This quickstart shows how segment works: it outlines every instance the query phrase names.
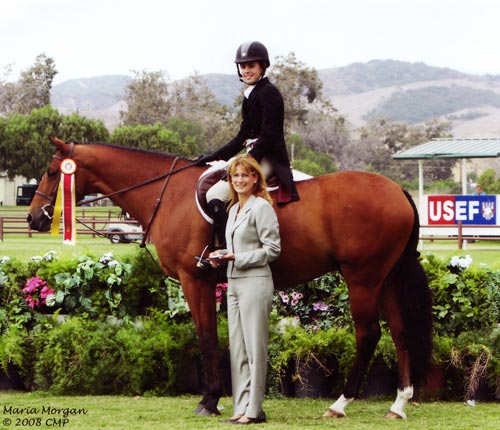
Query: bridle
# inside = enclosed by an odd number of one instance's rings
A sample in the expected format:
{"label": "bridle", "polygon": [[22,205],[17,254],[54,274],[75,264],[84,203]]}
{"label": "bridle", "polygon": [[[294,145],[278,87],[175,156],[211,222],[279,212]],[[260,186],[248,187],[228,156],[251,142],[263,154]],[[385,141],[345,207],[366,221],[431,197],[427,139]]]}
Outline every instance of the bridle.
{"label": "bridle", "polygon": [[[144,248],[150,229],[151,225],[157,214],[163,196],[171,177],[175,174],[192,167],[197,166],[196,162],[191,163],[178,169],[174,169],[179,157],[176,157],[172,163],[169,172],[154,177],[133,185],[108,194],[102,195],[92,199],[83,200],[76,203],[77,206],[81,206],[83,203],[87,204],[120,194],[145,186],[163,179],[165,179],[159,195],[156,200],[154,208],[145,230],[140,246]],[[58,180],[51,194],[46,194],[36,189],[35,193],[51,202],[39,208],[48,219],[52,219],[54,217],[48,212],[47,208],[51,208],[54,209],[54,205],[57,194],[58,187],[60,181]],[[64,159],[72,157],[74,150],[75,143],[71,141],[68,153],[64,158],[56,154],[52,156],[61,163]],[[58,169],[59,174],[60,176],[60,169]]]}
{"label": "bridle", "polygon": [[[54,208],[54,204],[57,194],[59,183],[59,179],[50,195],[38,190],[38,188],[34,193],[44,198],[50,202],[50,203],[43,206],[40,209],[43,213],[48,219],[52,220],[53,216],[47,211],[47,208]],[[74,150],[75,142],[70,142],[70,148],[66,157],[62,157],[55,154],[53,155],[53,159],[59,160],[61,164],[64,158],[71,158],[73,154]],[[60,176],[60,169],[57,169],[57,170]]]}

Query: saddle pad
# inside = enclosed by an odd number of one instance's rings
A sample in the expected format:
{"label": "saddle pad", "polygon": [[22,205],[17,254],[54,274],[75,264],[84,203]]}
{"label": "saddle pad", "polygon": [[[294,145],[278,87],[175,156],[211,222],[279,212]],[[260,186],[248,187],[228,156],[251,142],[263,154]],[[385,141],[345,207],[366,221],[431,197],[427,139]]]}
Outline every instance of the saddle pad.
{"label": "saddle pad", "polygon": [[[208,223],[213,224],[213,219],[207,214],[207,208],[206,193],[213,185],[224,178],[226,174],[226,170],[229,162],[222,160],[207,163],[211,166],[201,174],[197,184],[195,195],[196,202],[199,212]],[[307,180],[314,177],[299,171],[292,169],[293,178],[295,183],[296,182]],[[278,189],[278,185],[273,185],[268,187],[268,191],[270,192]]]}

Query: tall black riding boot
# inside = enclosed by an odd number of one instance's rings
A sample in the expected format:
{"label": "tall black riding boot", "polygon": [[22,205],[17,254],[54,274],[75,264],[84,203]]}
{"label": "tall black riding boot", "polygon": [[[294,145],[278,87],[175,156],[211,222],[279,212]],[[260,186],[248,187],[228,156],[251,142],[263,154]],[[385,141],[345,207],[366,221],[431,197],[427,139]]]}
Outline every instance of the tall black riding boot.
{"label": "tall black riding boot", "polygon": [[225,248],[225,231],[227,220],[228,215],[226,209],[226,203],[218,199],[214,199],[208,202],[208,214],[213,220],[210,236],[209,243],[209,248],[212,250],[218,249]]}
{"label": "tall black riding boot", "polygon": [[217,249],[222,249],[226,247],[225,240],[225,230],[227,219],[226,204],[222,201],[218,199],[212,199],[208,204],[208,215],[212,218],[213,222],[211,228],[209,240],[208,244],[203,251],[201,256],[195,256],[197,263],[197,267],[201,269],[210,269],[211,267],[210,263],[206,258],[205,252],[206,253],[213,251]]}

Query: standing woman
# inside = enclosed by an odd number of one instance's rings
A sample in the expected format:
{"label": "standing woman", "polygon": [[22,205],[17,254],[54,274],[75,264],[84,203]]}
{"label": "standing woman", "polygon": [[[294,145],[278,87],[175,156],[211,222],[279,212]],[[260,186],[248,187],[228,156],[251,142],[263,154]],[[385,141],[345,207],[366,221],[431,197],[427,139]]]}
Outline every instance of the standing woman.
{"label": "standing woman", "polygon": [[272,200],[267,190],[264,175],[258,162],[250,155],[239,155],[229,164],[228,173],[231,195],[226,234],[227,251],[220,250],[210,253],[209,258],[213,266],[217,267],[221,261],[228,261],[227,274],[228,279],[227,302],[234,415],[227,421],[236,424],[247,424],[265,422],[266,418],[262,405],[265,394],[269,332],[269,319],[272,303],[274,288],[271,270],[268,264],[279,257],[281,249],[278,220],[272,205]]}

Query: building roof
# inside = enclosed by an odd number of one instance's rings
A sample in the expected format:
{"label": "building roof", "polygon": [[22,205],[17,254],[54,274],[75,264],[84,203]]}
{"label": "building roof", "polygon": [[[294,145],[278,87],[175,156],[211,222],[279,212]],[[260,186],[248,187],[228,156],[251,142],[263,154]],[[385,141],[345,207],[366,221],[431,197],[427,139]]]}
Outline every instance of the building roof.
{"label": "building roof", "polygon": [[447,158],[451,159],[472,158],[491,158],[500,157],[500,138],[441,138],[439,139],[434,139],[393,155],[393,159],[442,159]]}

